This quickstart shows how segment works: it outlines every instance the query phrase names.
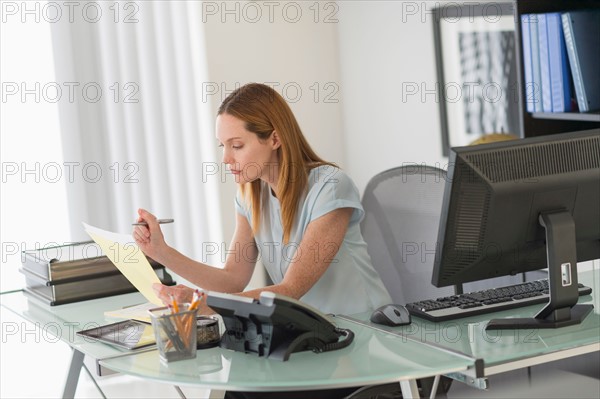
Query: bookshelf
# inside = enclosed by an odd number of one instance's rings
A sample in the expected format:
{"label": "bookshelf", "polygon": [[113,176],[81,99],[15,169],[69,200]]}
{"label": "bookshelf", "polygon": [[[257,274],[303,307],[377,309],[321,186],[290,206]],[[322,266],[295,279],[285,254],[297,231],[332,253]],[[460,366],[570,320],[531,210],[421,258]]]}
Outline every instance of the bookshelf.
{"label": "bookshelf", "polygon": [[570,10],[600,9],[600,0],[555,0],[551,1],[529,0],[513,0],[515,20],[515,39],[517,64],[518,94],[521,131],[524,137],[532,137],[541,135],[600,128],[600,111],[585,113],[574,112],[564,113],[551,113],[541,112],[529,113],[526,108],[525,95],[524,63],[522,49],[521,15],[528,14],[572,11]]}

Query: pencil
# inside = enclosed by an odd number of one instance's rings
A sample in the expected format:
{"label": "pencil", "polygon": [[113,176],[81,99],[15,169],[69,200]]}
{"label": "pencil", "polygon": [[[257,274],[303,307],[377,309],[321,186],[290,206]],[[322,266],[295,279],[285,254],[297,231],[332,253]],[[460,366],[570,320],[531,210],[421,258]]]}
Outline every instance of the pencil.
{"label": "pencil", "polygon": [[174,313],[179,313],[179,307],[177,302],[172,294],[169,294],[170,298],[171,299]]}
{"label": "pencil", "polygon": [[[184,333],[185,337],[188,337],[191,331],[190,331],[195,325],[195,318],[196,312],[189,314],[184,323]],[[188,308],[188,311],[196,311],[204,294],[197,289],[196,289],[194,293],[192,302]]]}
{"label": "pencil", "polygon": [[[168,306],[171,311],[172,320],[175,324],[174,329],[174,333],[178,336],[173,338],[177,338],[183,346],[176,345],[183,349],[187,349],[188,346],[185,337],[183,336],[185,329],[185,327],[180,318],[178,305],[172,295],[171,296],[173,304],[169,304]],[[165,319],[165,321],[169,321],[169,319]]]}
{"label": "pencil", "polygon": [[203,292],[200,292],[197,288],[194,293],[193,299],[192,302],[189,307],[188,310],[194,310],[198,307],[201,300],[204,294]]}

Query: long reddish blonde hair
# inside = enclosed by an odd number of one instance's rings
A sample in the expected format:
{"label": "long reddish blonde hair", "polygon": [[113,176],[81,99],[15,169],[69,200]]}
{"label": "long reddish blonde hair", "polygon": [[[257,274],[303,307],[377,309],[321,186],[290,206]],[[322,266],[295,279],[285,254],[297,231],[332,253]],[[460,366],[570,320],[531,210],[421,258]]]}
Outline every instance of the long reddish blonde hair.
{"label": "long reddish blonde hair", "polygon": [[[322,159],[314,152],[305,138],[295,117],[286,101],[271,87],[263,84],[251,83],[238,88],[227,97],[219,107],[218,115],[227,114],[235,117],[245,122],[245,129],[257,135],[259,140],[267,140],[276,130],[281,144],[277,150],[279,159],[278,196],[281,207],[281,215],[284,233],[283,242],[287,244],[298,212],[298,202],[305,192],[308,184],[308,174],[311,169],[323,165],[336,165]],[[242,184],[241,191],[245,200],[250,203],[252,211],[252,228],[255,235],[260,227],[261,210],[261,181],[258,179],[251,182]]]}

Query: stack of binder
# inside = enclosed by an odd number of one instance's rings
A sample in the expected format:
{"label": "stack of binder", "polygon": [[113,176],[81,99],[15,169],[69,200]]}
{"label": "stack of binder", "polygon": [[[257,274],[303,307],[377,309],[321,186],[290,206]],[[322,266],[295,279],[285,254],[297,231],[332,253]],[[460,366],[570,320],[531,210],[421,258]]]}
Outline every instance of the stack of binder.
{"label": "stack of binder", "polygon": [[521,25],[526,99],[528,112],[570,112],[574,111],[585,112],[600,110],[600,75],[597,70],[600,57],[600,12],[596,9],[558,13],[524,14],[521,17]]}
{"label": "stack of binder", "polygon": [[[25,275],[25,292],[47,303],[52,306],[132,292],[137,290],[108,258],[102,254],[100,247],[92,241],[87,241],[67,245],[45,248],[37,250],[23,251],[21,273]],[[147,259],[162,283],[166,285],[176,284],[167,272],[165,267],[151,259]]]}

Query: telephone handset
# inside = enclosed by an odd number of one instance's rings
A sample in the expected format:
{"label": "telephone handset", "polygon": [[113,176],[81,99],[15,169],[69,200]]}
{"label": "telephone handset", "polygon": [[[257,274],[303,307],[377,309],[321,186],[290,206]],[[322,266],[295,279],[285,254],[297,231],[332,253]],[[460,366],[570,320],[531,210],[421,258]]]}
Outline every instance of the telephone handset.
{"label": "telephone handset", "polygon": [[[337,328],[326,316],[316,309],[289,297],[269,292],[261,293],[259,300],[228,294],[209,292],[207,296],[207,305],[222,316],[226,329],[221,339],[221,347],[284,361],[289,359],[290,353],[307,350],[321,352],[339,349],[347,346],[353,341],[354,335],[351,330]],[[338,339],[345,337],[342,341]]]}

